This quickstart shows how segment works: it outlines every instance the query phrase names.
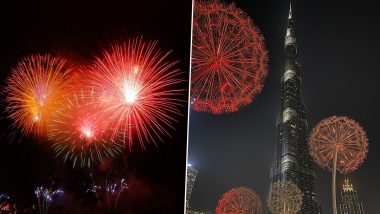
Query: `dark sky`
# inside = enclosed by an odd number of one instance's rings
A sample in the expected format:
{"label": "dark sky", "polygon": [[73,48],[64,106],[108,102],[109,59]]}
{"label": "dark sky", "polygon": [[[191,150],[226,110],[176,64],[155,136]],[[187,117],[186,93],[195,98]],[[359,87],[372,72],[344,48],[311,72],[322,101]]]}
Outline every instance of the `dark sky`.
{"label": "dark sky", "polygon": [[[146,40],[159,39],[158,46],[165,51],[173,50],[168,60],[180,60],[178,66],[183,72],[182,77],[188,81],[191,27],[191,0],[162,0],[158,1],[138,0],[136,1],[10,1],[2,3],[0,15],[0,75],[1,85],[4,86],[6,77],[10,76],[10,70],[22,57],[38,53],[50,53],[68,58],[76,63],[89,63],[95,56],[99,56],[101,50],[108,47],[113,42],[120,42],[132,37],[143,35]],[[176,131],[171,131],[173,138],[165,138],[158,148],[152,145],[148,146],[146,151],[135,149],[131,152],[127,152],[112,162],[103,164],[100,169],[93,169],[96,183],[103,182],[107,178],[111,180],[126,177],[129,184],[128,192],[121,199],[122,212],[135,213],[150,213],[154,212],[179,213],[183,212],[186,157],[187,102],[181,109],[184,116],[177,118]],[[20,208],[30,207],[35,201],[34,192],[37,185],[50,185],[53,179],[56,187],[63,187],[65,193],[62,199],[57,201],[50,209],[52,213],[98,213],[99,210],[94,199],[84,193],[84,185],[89,182],[89,170],[73,169],[67,164],[63,164],[53,156],[53,152],[46,141],[23,138],[20,143],[9,144],[10,121],[2,117],[0,124],[1,135],[0,142],[0,162],[1,166],[0,183],[0,193],[7,193]],[[4,102],[1,102],[1,116],[4,117]],[[180,98],[187,101],[187,91]],[[188,89],[188,82],[183,82],[183,88]],[[18,140],[20,135],[14,132]],[[3,92],[0,99],[4,99]]]}
{"label": "dark sky", "polygon": [[[380,19],[377,6],[374,1],[342,1],[314,0],[298,1],[293,5],[297,40],[299,49],[299,60],[302,66],[301,74],[302,80],[303,100],[307,107],[307,117],[310,130],[320,120],[333,115],[346,115],[357,121],[367,132],[370,144],[368,156],[364,164],[355,172],[349,175],[363,203],[365,212],[369,214],[376,214],[380,207],[379,201],[380,177],[379,165],[380,159],[380,151],[378,129],[380,103],[379,64],[380,31],[378,21]],[[191,205],[196,210],[215,209],[219,197],[233,187],[246,186],[256,190],[264,201],[269,187],[269,174],[274,155],[274,148],[276,141],[275,122],[280,110],[280,80],[284,70],[283,48],[289,5],[289,1],[267,0],[238,0],[237,5],[249,14],[262,31],[266,39],[270,57],[269,68],[269,76],[266,81],[263,92],[259,95],[254,103],[236,113],[218,116],[190,111],[190,128],[188,160],[199,172],[191,198]],[[331,213],[331,174],[316,166],[317,180],[317,191],[324,213]],[[337,178],[337,187],[341,187],[343,178],[340,174]]]}

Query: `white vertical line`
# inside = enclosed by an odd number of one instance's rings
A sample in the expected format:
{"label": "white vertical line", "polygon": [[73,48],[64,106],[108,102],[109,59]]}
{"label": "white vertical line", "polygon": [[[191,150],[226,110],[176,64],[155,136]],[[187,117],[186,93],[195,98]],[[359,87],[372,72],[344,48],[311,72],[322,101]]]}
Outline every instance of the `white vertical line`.
{"label": "white vertical line", "polygon": [[190,111],[190,104],[191,98],[190,94],[191,86],[191,73],[192,53],[192,46],[193,28],[193,24],[194,4],[194,0],[192,0],[191,19],[191,23],[190,42],[190,48],[189,67],[189,80],[188,99],[188,105],[187,124],[187,138],[186,151],[185,176],[185,195],[184,200],[184,214],[186,214],[186,206],[187,186],[187,181],[188,183],[187,176],[187,172],[188,156],[189,136],[189,131]]}

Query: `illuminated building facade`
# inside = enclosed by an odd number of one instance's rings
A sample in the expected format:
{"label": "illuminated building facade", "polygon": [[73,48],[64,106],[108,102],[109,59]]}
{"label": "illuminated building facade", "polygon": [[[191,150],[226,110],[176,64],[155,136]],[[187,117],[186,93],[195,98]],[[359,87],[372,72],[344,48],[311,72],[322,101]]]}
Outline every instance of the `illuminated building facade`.
{"label": "illuminated building facade", "polygon": [[214,214],[214,212],[210,211],[197,211],[189,210],[189,208],[186,212],[186,214]]}
{"label": "illuminated building facade", "polygon": [[188,163],[187,170],[187,181],[186,198],[186,207],[189,208],[190,208],[189,204],[190,198],[194,185],[198,171],[189,164]]}
{"label": "illuminated building facade", "polygon": [[341,196],[342,202],[340,205],[340,213],[343,214],[364,214],[364,211],[362,203],[359,200],[357,192],[353,187],[353,186],[348,179],[345,179],[341,193]]}
{"label": "illuminated building facade", "polygon": [[308,136],[308,126],[305,112],[305,108],[301,98],[301,87],[300,66],[297,60],[298,51],[297,48],[292,10],[290,5],[287,29],[285,39],[285,71],[281,80],[281,113],[278,118],[277,123],[277,142],[275,148],[275,157],[270,176],[271,183],[278,181],[291,181],[297,184],[303,194],[302,206],[298,213],[307,214],[314,214],[321,213],[321,209],[317,201],[317,197],[315,183],[316,178],[312,159],[309,153],[307,140]]}

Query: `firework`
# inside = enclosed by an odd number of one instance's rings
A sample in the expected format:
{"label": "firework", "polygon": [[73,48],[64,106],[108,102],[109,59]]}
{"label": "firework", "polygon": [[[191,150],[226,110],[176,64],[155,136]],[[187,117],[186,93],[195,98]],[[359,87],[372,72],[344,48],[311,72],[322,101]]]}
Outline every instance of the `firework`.
{"label": "firework", "polygon": [[15,213],[17,212],[13,212],[14,207],[10,204],[6,202],[2,202],[0,205],[0,214],[4,214],[2,213],[6,214],[4,213],[9,214]]}
{"label": "firework", "polygon": [[119,198],[121,193],[125,191],[124,190],[128,188],[127,183],[126,183],[124,178],[119,181],[121,182],[115,183],[107,183],[106,181],[106,192],[108,193],[107,196],[107,201],[110,201],[112,197],[116,197],[115,200],[114,204],[114,208],[116,209]]}
{"label": "firework", "polygon": [[6,194],[0,194],[0,214],[14,214],[18,213],[17,211],[16,204],[13,204],[13,205],[9,202],[10,200],[10,196]]}
{"label": "firework", "polygon": [[252,20],[241,10],[235,7],[234,4],[226,5],[216,1],[196,1],[194,6],[193,31],[193,46],[191,76],[191,105],[194,110],[199,111],[210,112],[214,114],[219,114],[238,111],[242,107],[251,103],[256,95],[261,92],[268,72],[267,64],[268,56],[264,42],[264,38],[257,27],[253,25]]}
{"label": "firework", "polygon": [[108,129],[112,128],[114,135],[123,132],[123,140],[131,148],[136,139],[144,150],[144,143],[149,142],[156,144],[157,139],[163,141],[162,135],[170,136],[168,129],[174,129],[173,122],[177,121],[174,116],[182,115],[179,108],[184,100],[178,97],[184,95],[184,89],[180,87],[184,80],[179,76],[183,73],[173,67],[177,64],[177,60],[173,62],[167,59],[170,52],[164,53],[156,47],[157,41],[153,41],[146,43],[142,41],[142,37],[120,45],[113,45],[110,51],[105,51],[102,58],[97,58],[93,66],[89,67],[90,73],[87,84],[93,86],[100,95],[97,100],[104,106],[103,112],[106,124],[104,129]]}
{"label": "firework", "polygon": [[43,187],[37,187],[36,191],[35,189],[35,194],[37,198],[38,205],[39,211],[40,214],[44,214],[48,213],[48,209],[54,198],[58,196],[63,194],[63,190],[59,189],[53,191],[52,189],[47,189]]}
{"label": "firework", "polygon": [[122,152],[123,146],[112,139],[110,135],[101,128],[104,121],[104,117],[102,111],[102,107],[97,104],[94,92],[90,87],[86,89],[78,89],[69,96],[65,97],[52,114],[51,124],[48,126],[49,130],[48,139],[52,142],[54,142],[53,146],[56,156],[61,156],[65,161],[69,160],[73,162],[73,167],[75,167],[77,163],[82,167],[90,167],[95,160],[101,161],[105,158],[113,157]]}
{"label": "firework", "polygon": [[90,174],[92,183],[90,188],[86,190],[88,191],[87,192],[95,194],[96,197],[98,201],[98,203],[101,209],[104,209],[103,204],[105,204],[110,214],[112,211],[117,209],[118,202],[121,195],[127,188],[128,190],[128,186],[124,178],[123,178],[119,181],[115,183],[110,183],[106,180],[104,186],[98,185],[95,184],[93,179],[92,174]]}
{"label": "firework", "polygon": [[238,187],[240,188],[235,188],[223,194],[223,196],[219,199],[218,204],[216,210],[216,214],[262,214],[262,209],[261,200],[259,196],[252,190],[248,188],[242,187]]}
{"label": "firework", "polygon": [[296,214],[300,210],[302,203],[302,193],[296,184],[290,181],[281,182],[277,181],[272,184],[270,189],[268,198],[267,203],[270,211],[274,214]]}
{"label": "firework", "polygon": [[10,199],[10,196],[6,194],[0,194],[0,202],[7,201]]}
{"label": "firework", "polygon": [[309,143],[309,147],[310,153],[316,163],[323,168],[332,171],[333,174],[332,179],[332,189],[333,213],[337,214],[336,205],[336,170],[343,174],[355,171],[364,161],[368,152],[368,139],[366,133],[358,123],[348,117],[340,116],[333,116],[320,121],[314,128],[310,136]]}
{"label": "firework", "polygon": [[5,89],[6,97],[6,101],[9,103],[5,110],[9,113],[8,117],[14,121],[14,126],[20,129],[23,134],[34,134],[39,136],[46,133],[46,125],[50,119],[50,114],[62,96],[69,88],[69,75],[72,69],[66,60],[48,55],[34,55],[29,57],[22,59],[12,71],[11,75],[7,80],[7,85]]}
{"label": "firework", "polygon": [[2,213],[4,211],[10,211],[10,204],[6,202],[8,202],[8,200],[9,202],[10,196],[6,194],[0,194],[0,213]]}

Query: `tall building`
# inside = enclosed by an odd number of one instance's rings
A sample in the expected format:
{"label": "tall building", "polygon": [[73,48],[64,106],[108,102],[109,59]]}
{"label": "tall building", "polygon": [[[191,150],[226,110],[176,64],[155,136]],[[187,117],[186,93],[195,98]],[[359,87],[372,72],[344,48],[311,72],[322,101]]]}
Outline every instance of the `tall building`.
{"label": "tall building", "polygon": [[285,46],[284,50],[285,58],[285,67],[281,82],[281,112],[277,120],[277,142],[275,148],[275,157],[270,176],[271,183],[278,181],[291,181],[297,184],[303,194],[303,198],[301,210],[297,213],[308,214],[314,214],[322,212],[317,201],[317,197],[315,183],[316,178],[312,159],[309,153],[307,140],[308,136],[308,126],[305,113],[305,108],[301,98],[301,85],[300,66],[297,59],[298,53],[292,9],[290,4],[287,28],[285,38]]}
{"label": "tall building", "polygon": [[340,213],[343,214],[364,214],[363,204],[359,201],[358,195],[356,191],[353,187],[353,186],[348,179],[345,179],[341,193],[341,196],[342,202],[340,205]]}
{"label": "tall building", "polygon": [[194,185],[198,171],[189,164],[188,163],[187,170],[187,181],[186,198],[186,208],[190,208],[189,204],[190,198]]}

